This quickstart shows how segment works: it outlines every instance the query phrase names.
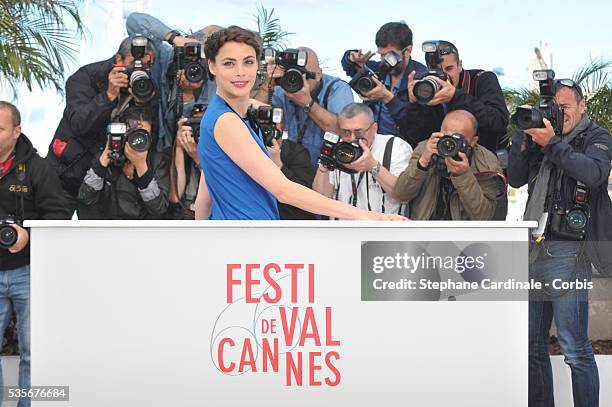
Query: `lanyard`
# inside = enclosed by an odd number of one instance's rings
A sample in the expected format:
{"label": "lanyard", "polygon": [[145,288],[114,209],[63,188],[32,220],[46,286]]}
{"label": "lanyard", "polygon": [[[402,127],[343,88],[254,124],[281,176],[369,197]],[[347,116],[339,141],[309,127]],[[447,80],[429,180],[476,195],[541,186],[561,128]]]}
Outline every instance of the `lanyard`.
{"label": "lanyard", "polygon": [[15,157],[15,153],[13,152],[9,158],[5,161],[2,163],[0,163],[0,177],[4,176],[8,171],[10,168]]}

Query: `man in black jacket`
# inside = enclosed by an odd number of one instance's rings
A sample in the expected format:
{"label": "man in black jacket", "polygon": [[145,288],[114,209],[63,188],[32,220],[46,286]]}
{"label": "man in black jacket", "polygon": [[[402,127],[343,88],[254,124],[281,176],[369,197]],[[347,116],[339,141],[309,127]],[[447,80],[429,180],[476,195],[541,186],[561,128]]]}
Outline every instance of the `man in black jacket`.
{"label": "man in black jacket", "polygon": [[101,153],[97,153],[91,164],[91,168],[87,171],[78,193],[79,202],[87,208],[94,219],[163,219],[169,205],[169,174],[168,163],[164,154],[157,151],[155,145],[156,137],[152,136],[151,126],[154,121],[151,107],[133,106],[124,112],[120,119],[130,129],[137,129],[146,131],[149,135],[149,143],[148,150],[142,151],[132,148],[127,140],[119,150],[121,154],[111,153],[111,147],[109,142]]}
{"label": "man in black jacket", "polygon": [[[30,292],[29,288],[30,260],[29,231],[20,225],[27,219],[69,219],[70,215],[59,180],[44,159],[39,156],[29,140],[21,131],[19,112],[15,106],[5,101],[0,101],[0,338],[4,336],[4,332],[12,316],[13,309],[17,318],[20,356],[19,383],[20,388],[25,389],[30,388],[30,365],[29,306]],[[30,406],[29,400],[21,399],[18,406]],[[0,399],[2,399],[2,375],[0,369]]]}
{"label": "man in black jacket", "polygon": [[543,283],[543,289],[534,293],[529,304],[529,406],[554,406],[552,374],[548,349],[551,323],[554,317],[561,348],[571,369],[574,406],[599,406],[599,378],[591,344],[588,337],[588,292],[593,264],[601,271],[609,270],[612,252],[610,243],[612,204],[607,194],[607,183],[611,168],[612,144],[609,132],[589,120],[581,89],[572,80],[564,79],[554,82],[556,105],[563,109],[563,130],[553,129],[550,121],[544,119],[545,127],[519,131],[514,135],[510,152],[508,173],[510,186],[519,187],[528,184],[529,197],[524,216],[524,220],[540,220],[540,227],[534,235],[535,241],[530,254],[530,278]]}
{"label": "man in black jacket", "polygon": [[402,134],[413,147],[421,141],[427,139],[434,132],[438,131],[446,113],[453,110],[466,110],[475,116],[478,122],[478,128],[479,144],[494,152],[500,148],[505,148],[507,143],[502,142],[509,120],[509,115],[501,89],[496,76],[493,72],[478,70],[465,70],[462,65],[457,48],[451,43],[447,41],[430,41],[425,44],[436,44],[437,49],[434,53],[426,52],[426,58],[429,69],[439,69],[447,75],[450,81],[445,81],[435,78],[440,89],[426,105],[417,103],[413,90],[415,81],[413,72],[408,76],[408,87],[411,104],[408,103],[406,112],[399,124]]}
{"label": "man in black jacket", "polygon": [[[135,60],[131,53],[131,38],[126,38],[122,42],[117,53],[112,58],[83,66],[67,79],[66,86],[66,106],[61,120],[50,144],[47,159],[60,177],[72,212],[77,208],[76,194],[94,155],[104,147],[107,137],[106,126],[111,120],[111,114],[127,97],[125,91],[130,84],[124,68]],[[148,42],[143,62],[148,63],[153,59],[155,53]],[[91,218],[84,208],[79,208],[79,218]]]}

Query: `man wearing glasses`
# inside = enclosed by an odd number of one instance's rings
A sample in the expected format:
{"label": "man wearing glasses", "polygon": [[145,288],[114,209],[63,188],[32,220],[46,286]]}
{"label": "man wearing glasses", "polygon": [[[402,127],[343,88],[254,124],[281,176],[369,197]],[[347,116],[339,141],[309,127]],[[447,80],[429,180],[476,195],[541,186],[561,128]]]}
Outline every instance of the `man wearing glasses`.
{"label": "man wearing glasses", "polygon": [[330,171],[320,163],[313,184],[313,189],[326,196],[352,205],[361,208],[384,213],[403,213],[404,208],[394,190],[398,175],[407,167],[412,151],[410,145],[401,139],[390,135],[377,134],[378,126],[374,119],[373,111],[367,105],[359,103],[350,103],[340,113],[338,119],[341,141],[349,143],[357,140],[364,153],[353,163],[345,165],[349,170],[357,172],[351,174],[337,169]]}
{"label": "man wearing glasses", "polygon": [[[405,22],[391,22],[385,24],[378,30],[375,40],[381,59],[391,53],[395,53],[400,61],[382,83],[377,78],[373,79],[376,85],[373,89],[362,95],[375,113],[375,120],[381,134],[400,136],[405,139],[403,134],[400,134],[399,122],[403,120],[406,113],[406,108],[409,103],[408,96],[408,75],[412,72],[421,72],[426,70],[425,66],[411,58],[413,39],[412,31]],[[347,50],[344,55],[341,62],[346,74],[353,77],[362,66],[366,65],[375,72],[379,72],[381,62],[369,60],[373,53],[369,52],[363,53],[359,50]]]}
{"label": "man wearing glasses", "polygon": [[563,79],[552,82],[554,97],[553,113],[558,108],[562,109],[562,125],[553,126],[547,118],[542,119],[544,126],[515,132],[510,152],[508,173],[510,185],[517,188],[527,184],[529,196],[524,215],[525,220],[540,220],[540,225],[530,252],[530,278],[542,283],[543,289],[532,293],[529,304],[529,406],[554,406],[554,401],[551,364],[549,354],[550,330],[553,318],[557,328],[557,334],[565,360],[571,370],[574,407],[594,407],[599,405],[599,382],[598,371],[588,333],[589,306],[588,299],[593,264],[603,274],[610,273],[612,266],[611,234],[612,204],[607,193],[607,183],[611,168],[611,140],[609,132],[591,121],[586,112],[585,101],[581,89],[571,80]]}
{"label": "man wearing glasses", "polygon": [[[476,117],[478,124],[477,133],[479,137],[478,143],[493,152],[501,148],[506,148],[508,143],[503,140],[509,120],[509,113],[496,75],[492,72],[474,69],[470,70],[463,69],[462,63],[457,49],[450,41],[428,41],[423,44],[427,62],[428,68],[442,71],[448,78],[448,80],[435,79],[441,89],[426,104],[418,103],[414,93],[415,74],[411,73],[408,78],[408,91],[411,103],[407,106],[407,110],[399,124],[403,134],[413,146],[425,139],[440,128],[442,121],[447,113],[454,110],[466,110]],[[435,46],[436,50],[431,52],[425,51],[425,44]]]}

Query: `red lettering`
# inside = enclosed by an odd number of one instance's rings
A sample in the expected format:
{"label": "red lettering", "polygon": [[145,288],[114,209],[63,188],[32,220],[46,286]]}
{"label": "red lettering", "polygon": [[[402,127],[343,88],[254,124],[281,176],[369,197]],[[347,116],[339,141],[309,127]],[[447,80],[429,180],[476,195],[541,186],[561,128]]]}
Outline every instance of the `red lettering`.
{"label": "red lettering", "polygon": [[234,269],[240,269],[241,265],[239,264],[227,264],[227,303],[233,303],[233,285],[240,285],[242,281],[238,280],[234,280],[232,277],[232,273]]}
{"label": "red lettering", "polygon": [[298,364],[296,368],[294,359],[292,353],[288,352],[286,355],[287,368],[286,371],[286,386],[291,386],[292,384],[291,377],[294,376],[295,380],[297,386],[302,386],[303,379],[302,378],[302,352],[297,352],[297,362]]}
{"label": "red lettering", "polygon": [[314,264],[309,264],[308,277],[308,287],[309,285],[308,294],[309,302],[314,304],[314,295],[315,297],[314,291],[315,293],[314,286]]}
{"label": "red lettering", "polygon": [[278,359],[279,352],[278,345],[278,338],[273,338],[273,344],[274,348],[271,349],[269,341],[267,338],[263,338],[262,341],[263,365],[262,371],[267,373],[268,369],[268,362],[272,365],[272,372],[278,372],[279,368]]}
{"label": "red lettering", "polygon": [[270,288],[274,289],[275,295],[273,298],[268,293],[269,288],[263,296],[264,300],[268,303],[274,304],[279,302],[282,296],[281,289],[279,285],[276,281],[270,274],[271,271],[273,271],[280,274],[281,270],[280,266],[274,263],[270,263],[265,266],[264,271],[264,278],[266,282],[270,284]]}
{"label": "red lettering", "polygon": [[309,355],[309,363],[310,367],[309,378],[309,382],[310,386],[321,386],[323,382],[315,380],[315,372],[322,369],[322,366],[315,363],[315,358],[321,356],[321,352],[310,352]]}
{"label": "red lettering", "polygon": [[246,303],[258,303],[260,302],[259,298],[252,298],[252,285],[259,285],[260,280],[252,278],[252,269],[259,269],[260,265],[258,264],[246,264]]}
{"label": "red lettering", "polygon": [[235,363],[233,362],[230,363],[229,367],[226,367],[224,363],[223,352],[223,348],[226,343],[228,343],[231,347],[235,346],[235,342],[230,338],[224,338],[220,341],[218,349],[218,357],[219,367],[223,373],[230,373],[234,370],[235,366]]}
{"label": "red lettering", "polygon": [[299,345],[303,347],[307,338],[313,339],[316,346],[320,346],[321,344],[317,326],[316,321],[312,307],[307,307],[305,312],[303,325],[302,328],[302,333]]}
{"label": "red lettering", "polygon": [[336,360],[336,361],[340,359],[338,352],[333,351],[327,353],[325,357],[325,361],[327,366],[335,376],[334,380],[329,379],[331,378],[326,378],[325,381],[326,384],[331,387],[337,386],[341,380],[341,376],[340,372],[331,361],[332,358]]}
{"label": "red lettering", "polygon": [[280,307],[280,314],[282,326],[283,334],[285,338],[285,344],[290,347],[293,343],[293,339],[297,323],[298,309],[297,307],[291,307],[291,322],[289,326],[287,325],[286,307]]}
{"label": "red lettering", "polygon": [[245,366],[250,366],[253,373],[257,371],[255,360],[251,343],[250,339],[246,338],[244,341],[239,368],[239,372],[244,372]]}
{"label": "red lettering", "polygon": [[337,341],[332,339],[332,311],[331,307],[327,307],[325,308],[326,316],[326,346],[337,346],[341,345],[339,340]]}
{"label": "red lettering", "polygon": [[297,291],[297,287],[298,271],[304,268],[304,264],[285,264],[285,268],[291,270],[291,302],[293,303],[297,303],[298,299]]}

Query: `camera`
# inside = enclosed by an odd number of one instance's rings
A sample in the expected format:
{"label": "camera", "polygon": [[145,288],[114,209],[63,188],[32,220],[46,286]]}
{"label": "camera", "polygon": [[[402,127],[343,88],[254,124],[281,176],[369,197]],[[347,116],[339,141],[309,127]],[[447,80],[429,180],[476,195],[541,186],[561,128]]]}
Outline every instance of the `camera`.
{"label": "camera", "polygon": [[551,216],[550,227],[550,231],[554,236],[570,240],[584,240],[586,233],[586,227],[589,219],[588,190],[583,183],[577,182],[574,192],[572,207],[568,210],[564,210],[556,206]]}
{"label": "camera", "polygon": [[182,46],[174,46],[174,57],[176,70],[184,70],[185,77],[189,82],[196,83],[202,81],[204,85],[208,79],[208,74],[202,53],[202,45],[197,42],[189,42]]}
{"label": "camera", "polygon": [[148,150],[151,144],[151,137],[149,132],[142,128],[132,128],[128,129],[125,123],[110,123],[107,127],[107,132],[109,152],[109,158],[114,165],[120,166],[127,160],[124,154],[125,144],[128,143],[133,150],[137,152],[143,152]]}
{"label": "camera", "polygon": [[[563,110],[554,102],[555,90],[554,80],[555,74],[553,70],[537,70],[533,72],[533,79],[539,82],[539,86],[541,99],[537,108],[525,107],[518,107],[512,118],[513,123],[521,130],[533,128],[544,128],[545,126],[543,121],[544,117],[550,121],[556,135],[561,135],[563,127]],[[529,136],[528,143],[533,143]]]}
{"label": "camera", "polygon": [[301,90],[304,86],[304,82],[303,75],[306,75],[306,79],[316,79],[316,74],[305,69],[308,57],[307,51],[302,49],[288,49],[278,52],[270,48],[268,48],[263,51],[266,58],[273,58],[278,65],[282,67],[285,71],[279,82],[282,89],[289,93],[295,93]]}
{"label": "camera", "polygon": [[187,120],[184,125],[192,127],[192,133],[195,143],[198,144],[200,135],[200,126],[203,115],[207,107],[203,104],[195,104]]}
{"label": "camera", "polygon": [[5,220],[0,220],[0,248],[5,249],[12,247],[17,241],[18,237],[17,230],[10,225],[18,224],[13,215],[8,215]]}
{"label": "camera", "polygon": [[267,146],[272,146],[272,140],[274,139],[278,140],[282,138],[282,132],[275,125],[283,121],[283,108],[276,108],[269,106],[259,106],[258,108],[250,107],[247,114],[254,119],[257,123],[262,132],[264,140],[264,144]]}
{"label": "camera", "polygon": [[401,56],[393,50],[385,55],[381,61],[378,72],[374,71],[365,65],[352,77],[349,83],[352,89],[353,89],[362,96],[373,89],[376,85],[372,78],[375,77],[384,83],[386,76],[393,71],[393,70],[401,61]]}
{"label": "camera", "polygon": [[345,165],[354,162],[364,153],[359,143],[357,138],[351,142],[345,142],[341,141],[340,136],[332,132],[328,131],[323,135],[323,145],[319,159],[319,162],[324,166],[330,170],[338,169],[344,172],[351,174],[356,173],[356,171],[346,168]]}
{"label": "camera", "polygon": [[447,157],[452,158],[457,161],[461,161],[459,154],[461,152],[467,154],[470,148],[469,144],[463,135],[459,133],[454,133],[450,135],[444,135],[438,140],[437,145],[438,155],[445,158]]}
{"label": "camera", "polygon": [[142,61],[146,54],[146,48],[148,43],[148,39],[140,35],[136,35],[131,42],[131,53],[134,59],[133,63],[125,68],[125,72],[129,79],[129,86],[132,90],[133,95],[140,101],[147,102],[153,98],[155,92],[155,88],[151,76],[151,67],[149,63],[145,63]]}
{"label": "camera", "polygon": [[[443,81],[449,81],[448,77],[441,69],[443,51],[440,48],[440,41],[427,41],[422,44],[422,49],[425,54],[425,59],[428,70],[424,72],[416,73],[414,79],[416,81],[413,88],[413,93],[418,103],[422,104],[426,104],[432,100],[437,92],[440,90],[440,86],[435,79],[437,78]],[[447,54],[449,50],[444,50]]]}

